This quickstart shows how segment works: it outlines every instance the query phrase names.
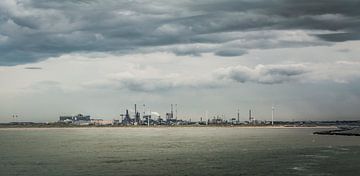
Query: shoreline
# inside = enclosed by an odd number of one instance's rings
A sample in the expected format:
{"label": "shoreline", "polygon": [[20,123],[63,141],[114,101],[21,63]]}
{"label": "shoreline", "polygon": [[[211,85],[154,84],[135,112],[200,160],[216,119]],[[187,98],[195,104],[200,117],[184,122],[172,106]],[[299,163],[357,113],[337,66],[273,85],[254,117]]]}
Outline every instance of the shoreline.
{"label": "shoreline", "polygon": [[314,132],[313,134],[320,135],[333,135],[350,136],[360,136],[360,127],[354,127],[356,128],[343,129],[339,129],[323,131]]}
{"label": "shoreline", "polygon": [[255,129],[337,129],[337,127],[335,126],[62,126],[31,126],[0,126],[0,130],[5,129],[113,129],[117,128],[128,129],[138,129],[136,128],[143,129],[150,129],[169,128],[234,128]]}

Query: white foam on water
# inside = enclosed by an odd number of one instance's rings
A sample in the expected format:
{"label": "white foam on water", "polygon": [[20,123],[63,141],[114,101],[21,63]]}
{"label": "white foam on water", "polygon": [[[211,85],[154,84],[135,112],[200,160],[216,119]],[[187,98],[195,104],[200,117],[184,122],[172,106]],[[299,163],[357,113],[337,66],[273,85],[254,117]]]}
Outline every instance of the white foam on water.
{"label": "white foam on water", "polygon": [[294,166],[296,167],[291,168],[292,170],[301,171],[305,171],[306,169],[304,167],[298,166]]}

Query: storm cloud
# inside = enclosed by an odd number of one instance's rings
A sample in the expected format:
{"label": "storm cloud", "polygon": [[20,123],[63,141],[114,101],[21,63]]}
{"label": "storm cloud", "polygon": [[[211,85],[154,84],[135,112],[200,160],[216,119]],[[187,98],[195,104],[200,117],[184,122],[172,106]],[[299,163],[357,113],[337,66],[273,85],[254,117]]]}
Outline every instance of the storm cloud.
{"label": "storm cloud", "polygon": [[[146,53],[159,51],[170,52],[180,55],[193,55],[198,56],[204,53],[212,53],[216,55],[226,57],[243,55],[252,49],[261,49],[323,45],[329,45],[334,42],[360,39],[358,32],[360,28],[359,19],[360,12],[358,9],[360,2],[356,0],[346,0],[342,1],[332,0],[303,1],[281,0],[231,0],[217,1],[213,0],[187,1],[137,0],[131,1],[99,0],[84,0],[80,1],[70,0],[63,1],[47,0],[5,0],[0,2],[0,65],[6,66],[37,62],[52,57],[68,53],[89,52],[104,52],[122,55],[142,52]],[[298,31],[290,37],[283,38],[290,35],[288,31]]]}
{"label": "storm cloud", "polygon": [[312,120],[317,119],[358,119],[360,112],[360,64],[359,60],[360,50],[360,0],[212,0],[121,0],[0,0],[0,7],[0,122],[12,121],[11,114],[19,112],[24,120],[55,121],[60,114],[92,114],[96,117],[118,118],[121,109],[136,103],[144,103],[161,114],[168,111],[168,104],[176,103],[184,108],[182,117],[195,119],[202,116],[203,112],[210,110],[214,113],[226,112],[228,117],[235,115],[237,109],[245,113],[252,107],[258,119],[268,119],[272,103],[281,105],[276,118],[285,120],[298,119]]}

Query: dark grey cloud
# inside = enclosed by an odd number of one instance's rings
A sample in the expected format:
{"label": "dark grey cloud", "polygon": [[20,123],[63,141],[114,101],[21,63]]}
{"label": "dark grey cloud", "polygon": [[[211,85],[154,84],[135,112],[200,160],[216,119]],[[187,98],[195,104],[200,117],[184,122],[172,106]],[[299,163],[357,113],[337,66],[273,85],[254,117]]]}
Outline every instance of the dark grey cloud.
{"label": "dark grey cloud", "polygon": [[[358,8],[360,4],[359,0],[319,0],[315,1],[271,0],[227,0],[219,1],[211,0],[189,1],[181,1],[143,0],[123,1],[107,0],[103,1],[93,0],[83,0],[79,1],[71,0],[62,1],[48,0],[5,0],[0,2],[0,65],[13,65],[36,62],[49,57],[74,52],[113,52],[119,54],[126,54],[140,52],[166,51],[181,55],[187,54],[196,55],[206,52],[214,53],[220,56],[235,56],[243,54],[250,49],[265,49],[275,47],[294,47],[325,44],[325,42],[335,42],[359,39],[360,15]],[[342,32],[337,34],[308,33],[316,38],[310,41],[306,41],[290,39],[284,42],[279,36],[274,36],[236,35],[236,32],[246,32],[254,31],[267,33],[276,30],[313,30]],[[208,44],[214,46],[203,48],[178,47],[193,44]],[[234,40],[241,44],[233,44]]]}
{"label": "dark grey cloud", "polygon": [[246,54],[246,51],[239,49],[232,49],[228,50],[221,50],[216,52],[215,54],[219,56],[223,56],[227,57],[238,56],[245,54]]}
{"label": "dark grey cloud", "polygon": [[34,70],[41,70],[43,68],[41,67],[26,67],[23,69]]}
{"label": "dark grey cloud", "polygon": [[360,33],[359,33],[353,32],[355,33],[343,33],[327,34],[320,34],[317,36],[325,40],[330,41],[337,42],[341,42],[351,40],[360,40]]}
{"label": "dark grey cloud", "polygon": [[241,65],[219,69],[219,70],[215,71],[215,76],[220,80],[229,80],[242,83],[249,82],[253,82],[261,84],[280,84],[285,82],[296,81],[300,80],[299,78],[310,71],[304,65],[300,64],[292,64],[288,65],[257,65],[254,69],[247,67]]}

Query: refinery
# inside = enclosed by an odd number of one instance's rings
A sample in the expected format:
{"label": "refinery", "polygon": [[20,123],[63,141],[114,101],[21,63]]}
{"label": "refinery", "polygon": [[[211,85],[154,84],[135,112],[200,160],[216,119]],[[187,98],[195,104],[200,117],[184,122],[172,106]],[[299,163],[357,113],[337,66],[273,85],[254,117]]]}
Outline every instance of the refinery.
{"label": "refinery", "polygon": [[247,117],[240,117],[240,110],[234,111],[233,116],[226,116],[223,114],[217,114],[209,115],[208,111],[205,112],[204,116],[199,116],[198,120],[193,120],[190,118],[180,118],[178,115],[178,108],[177,104],[170,104],[168,112],[164,112],[163,116],[147,107],[143,103],[140,109],[137,104],[134,104],[134,109],[130,108],[124,109],[124,112],[116,116],[117,117],[110,120],[99,118],[93,118],[89,115],[84,115],[80,113],[76,115],[62,115],[52,122],[29,122],[17,120],[19,115],[14,113],[11,117],[13,121],[9,123],[0,123],[0,128],[15,127],[151,127],[190,126],[218,126],[227,127],[225,126],[233,127],[237,126],[242,127],[250,126],[255,128],[257,126],[262,127],[270,126],[281,127],[329,127],[330,126],[343,128],[341,127],[351,128],[360,126],[360,120],[351,120],[333,121],[329,120],[325,121],[313,121],[309,120],[301,121],[290,120],[292,121],[275,120],[275,107],[274,105],[269,108],[269,116],[268,120],[260,120],[255,118],[253,110],[249,109],[246,113]]}
{"label": "refinery", "polygon": [[197,121],[190,118],[185,119],[179,118],[177,104],[170,104],[168,112],[164,113],[163,117],[158,113],[152,111],[143,104],[140,111],[136,103],[134,105],[134,109],[131,109],[131,114],[129,109],[126,109],[124,113],[121,113],[117,119],[107,120],[97,118],[93,119],[88,115],[84,115],[80,114],[72,116],[60,116],[56,124],[71,126],[120,126],[146,126],[144,127],[155,126],[271,126],[294,127],[304,127],[327,126],[360,126],[360,121],[310,121],[283,121],[279,120],[275,121],[275,106],[271,105],[271,114],[268,120],[260,120],[256,119],[252,109],[249,109],[246,117],[240,117],[240,112],[239,108],[233,116],[227,117],[224,114],[220,115],[218,114],[209,116],[207,111],[205,112],[204,117],[200,116]]}
{"label": "refinery", "polygon": [[240,113],[238,109],[236,117],[227,118],[223,115],[215,115],[211,117],[207,117],[207,112],[204,118],[200,116],[200,120],[196,121],[191,120],[191,118],[185,119],[178,118],[177,104],[170,104],[170,111],[165,113],[163,118],[159,113],[150,111],[150,109],[146,110],[145,105],[143,105],[143,112],[139,112],[137,104],[134,104],[134,108],[131,114],[129,109],[126,109],[124,113],[120,114],[118,119],[109,120],[99,119],[93,119],[88,115],[79,114],[72,116],[60,116],[58,123],[70,124],[74,125],[87,126],[137,126],[157,126],[161,125],[166,126],[196,125],[236,125],[274,125],[274,106],[272,109],[272,117],[271,121],[262,121],[256,120],[252,113],[251,108],[248,113],[248,120],[240,121]]}

